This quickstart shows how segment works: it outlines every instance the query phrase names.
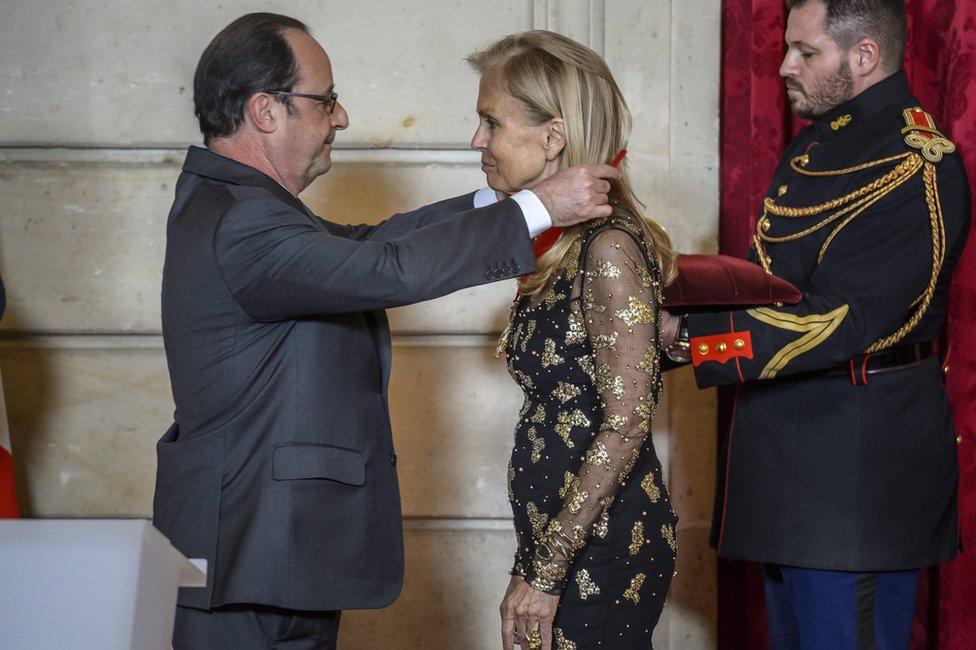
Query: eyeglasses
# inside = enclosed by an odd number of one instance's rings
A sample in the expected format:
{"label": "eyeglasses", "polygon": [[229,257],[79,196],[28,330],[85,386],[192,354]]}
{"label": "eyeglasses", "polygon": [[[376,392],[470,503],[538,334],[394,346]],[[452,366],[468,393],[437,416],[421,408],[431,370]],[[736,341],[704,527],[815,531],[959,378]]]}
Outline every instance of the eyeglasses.
{"label": "eyeglasses", "polygon": [[332,113],[337,102],[337,93],[333,91],[325,95],[308,94],[289,91],[272,90],[264,92],[276,95],[298,97],[306,98],[321,102],[328,114]]}

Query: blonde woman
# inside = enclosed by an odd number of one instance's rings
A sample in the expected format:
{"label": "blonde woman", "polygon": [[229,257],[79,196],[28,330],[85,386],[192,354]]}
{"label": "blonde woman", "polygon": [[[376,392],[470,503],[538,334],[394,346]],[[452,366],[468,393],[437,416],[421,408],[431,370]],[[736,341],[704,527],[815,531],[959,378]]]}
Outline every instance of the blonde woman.
{"label": "blonde woman", "polygon": [[[511,582],[501,607],[503,647],[647,649],[674,571],[676,518],[670,506],[650,432],[661,389],[659,362],[659,294],[674,273],[674,257],[665,231],[645,216],[625,174],[610,189],[613,217],[563,231],[546,252],[539,251],[538,270],[523,280],[502,342],[510,373],[526,393],[507,476],[518,542]],[[477,110],[481,119],[471,145],[480,152],[489,187],[505,195],[529,188],[562,169],[581,163],[610,163],[629,137],[630,115],[620,91],[604,61],[590,49],[556,33],[533,31],[508,37],[467,58],[481,76]]]}

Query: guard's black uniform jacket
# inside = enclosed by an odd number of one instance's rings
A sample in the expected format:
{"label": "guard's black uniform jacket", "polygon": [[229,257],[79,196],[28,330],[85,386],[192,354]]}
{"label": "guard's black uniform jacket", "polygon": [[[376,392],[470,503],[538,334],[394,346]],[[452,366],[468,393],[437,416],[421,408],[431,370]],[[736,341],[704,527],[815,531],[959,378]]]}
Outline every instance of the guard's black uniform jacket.
{"label": "guard's black uniform jacket", "polygon": [[690,315],[689,326],[696,377],[700,387],[740,383],[724,468],[720,475],[714,532],[721,556],[812,568],[862,571],[901,570],[948,561],[958,547],[956,440],[943,387],[940,359],[925,352],[945,321],[951,272],[964,246],[970,223],[970,193],[963,166],[955,149],[914,99],[901,72],[874,85],[802,131],[783,155],[758,220],[751,250],[752,259],[798,287],[804,296],[798,305]]}

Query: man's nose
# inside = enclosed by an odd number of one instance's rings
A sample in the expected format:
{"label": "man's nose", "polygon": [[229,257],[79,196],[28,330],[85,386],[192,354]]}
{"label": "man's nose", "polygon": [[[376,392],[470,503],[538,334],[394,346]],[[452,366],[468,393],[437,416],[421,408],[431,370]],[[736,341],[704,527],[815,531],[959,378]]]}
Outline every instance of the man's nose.
{"label": "man's nose", "polygon": [[343,106],[337,102],[334,108],[333,115],[333,128],[341,130],[347,128],[349,125],[349,121],[348,114]]}
{"label": "man's nose", "polygon": [[795,63],[793,62],[789,52],[787,52],[782,61],[779,70],[780,76],[785,78],[792,77],[797,75],[797,71]]}

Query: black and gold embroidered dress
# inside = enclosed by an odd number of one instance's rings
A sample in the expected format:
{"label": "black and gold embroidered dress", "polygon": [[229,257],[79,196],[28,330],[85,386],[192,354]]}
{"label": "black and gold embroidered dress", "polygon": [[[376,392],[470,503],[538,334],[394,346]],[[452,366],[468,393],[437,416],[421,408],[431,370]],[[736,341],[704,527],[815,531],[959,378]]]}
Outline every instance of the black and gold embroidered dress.
{"label": "black and gold embroidered dress", "polygon": [[661,281],[659,267],[638,226],[623,217],[601,221],[578,237],[541,294],[517,299],[504,343],[509,371],[525,393],[509,469],[509,490],[518,542],[513,573],[524,577],[535,587],[562,596],[553,628],[557,650],[593,648],[648,648],[674,571],[677,520],[670,506],[650,432],[661,389],[658,347],[658,328]]}

